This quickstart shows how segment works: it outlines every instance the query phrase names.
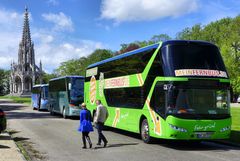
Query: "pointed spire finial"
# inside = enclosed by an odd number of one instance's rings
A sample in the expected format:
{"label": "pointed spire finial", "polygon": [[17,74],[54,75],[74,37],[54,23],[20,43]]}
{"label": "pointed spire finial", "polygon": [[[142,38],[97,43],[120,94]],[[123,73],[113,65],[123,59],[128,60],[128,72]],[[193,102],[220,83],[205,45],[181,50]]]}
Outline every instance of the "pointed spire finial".
{"label": "pointed spire finial", "polygon": [[28,8],[29,7],[25,6],[25,12],[28,12]]}

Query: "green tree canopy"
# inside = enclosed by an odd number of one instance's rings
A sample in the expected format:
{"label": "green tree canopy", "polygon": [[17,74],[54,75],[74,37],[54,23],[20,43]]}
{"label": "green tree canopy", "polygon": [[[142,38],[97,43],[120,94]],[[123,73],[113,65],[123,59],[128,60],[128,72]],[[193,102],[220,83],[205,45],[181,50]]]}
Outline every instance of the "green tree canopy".
{"label": "green tree canopy", "polygon": [[9,83],[10,71],[8,70],[0,69],[0,95],[5,95],[9,93]]}
{"label": "green tree canopy", "polygon": [[85,71],[88,65],[95,63],[102,60],[109,58],[113,56],[113,52],[111,50],[103,49],[98,49],[93,52],[93,53],[86,57],[81,57],[78,59],[72,59],[65,62],[62,62],[60,66],[55,70],[56,75],[58,76],[75,75],[80,75],[84,76],[85,75]]}

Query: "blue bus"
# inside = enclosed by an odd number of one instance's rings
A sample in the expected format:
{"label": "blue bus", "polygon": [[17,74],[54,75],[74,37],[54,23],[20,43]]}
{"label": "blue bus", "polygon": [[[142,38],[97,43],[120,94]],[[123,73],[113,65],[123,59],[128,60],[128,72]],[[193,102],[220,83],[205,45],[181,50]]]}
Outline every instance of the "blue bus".
{"label": "blue bus", "polygon": [[37,85],[34,85],[32,89],[31,99],[33,110],[37,109],[38,110],[47,110],[48,108],[48,84],[41,84]]}
{"label": "blue bus", "polygon": [[56,113],[60,114],[65,118],[72,116],[79,116],[80,111],[81,109],[79,105],[84,101],[84,77],[82,76],[66,76],[62,77],[56,78],[50,80],[49,83],[49,110],[51,115],[53,115]]}

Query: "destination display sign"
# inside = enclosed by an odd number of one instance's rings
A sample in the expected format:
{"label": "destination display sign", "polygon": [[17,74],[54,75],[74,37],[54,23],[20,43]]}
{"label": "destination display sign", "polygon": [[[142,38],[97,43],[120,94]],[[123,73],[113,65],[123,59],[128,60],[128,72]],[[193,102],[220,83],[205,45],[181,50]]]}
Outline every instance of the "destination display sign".
{"label": "destination display sign", "polygon": [[228,77],[226,72],[224,71],[214,70],[198,69],[178,69],[180,70],[175,70],[175,76],[200,76],[215,77],[221,77],[226,78]]}
{"label": "destination display sign", "polygon": [[98,69],[96,66],[95,68],[93,68],[86,70],[86,77],[88,77],[92,76],[97,75]]}

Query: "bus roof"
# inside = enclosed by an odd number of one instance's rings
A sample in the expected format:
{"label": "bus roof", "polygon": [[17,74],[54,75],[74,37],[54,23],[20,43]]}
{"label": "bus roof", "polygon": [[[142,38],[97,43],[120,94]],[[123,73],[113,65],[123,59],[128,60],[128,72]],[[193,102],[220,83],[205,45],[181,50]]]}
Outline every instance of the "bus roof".
{"label": "bus roof", "polygon": [[[159,46],[160,42],[158,43],[144,47],[128,52],[125,53],[120,55],[115,56],[111,58],[106,59],[90,65],[87,68],[87,69],[95,67],[105,63],[120,59],[136,54],[137,54],[144,51],[151,49],[156,48]],[[192,40],[167,40],[169,41],[164,41],[162,45],[163,46],[175,44],[179,44],[194,43],[209,45],[213,45],[216,46],[216,45],[206,41]]]}
{"label": "bus roof", "polygon": [[163,46],[175,44],[180,44],[193,43],[205,45],[212,45],[216,46],[216,45],[210,42],[199,40],[167,40],[169,41],[164,41],[162,45]]}
{"label": "bus roof", "polygon": [[84,78],[84,76],[61,76],[63,77],[54,78],[49,80],[52,81],[61,79],[70,78]]}
{"label": "bus roof", "polygon": [[86,68],[88,69],[89,68],[92,68],[105,63],[120,59],[136,54],[137,54],[144,51],[151,49],[157,48],[159,45],[159,43],[151,45],[145,47],[134,50],[120,55],[115,56],[111,58],[106,59],[90,65]]}
{"label": "bus roof", "polygon": [[50,86],[48,84],[37,84],[33,86],[33,88],[35,87],[39,87]]}

